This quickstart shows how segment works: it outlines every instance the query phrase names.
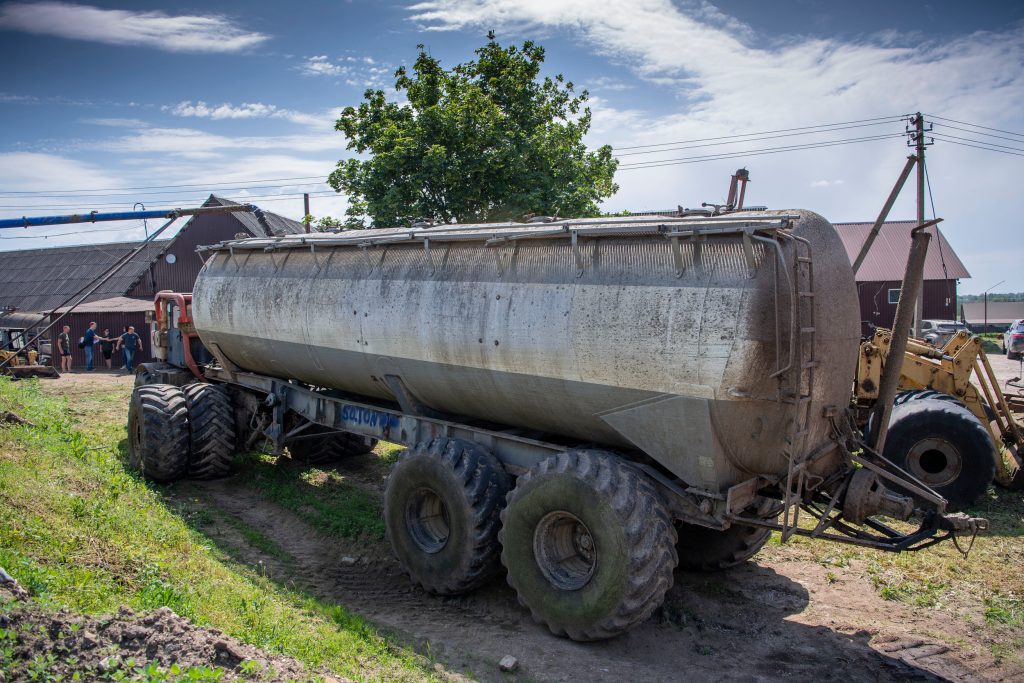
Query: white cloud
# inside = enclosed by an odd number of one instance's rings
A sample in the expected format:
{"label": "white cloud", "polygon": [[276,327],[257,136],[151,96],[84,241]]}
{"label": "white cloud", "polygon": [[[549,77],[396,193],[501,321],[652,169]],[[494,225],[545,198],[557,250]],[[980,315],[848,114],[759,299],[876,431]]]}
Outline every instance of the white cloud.
{"label": "white cloud", "polygon": [[87,118],[82,120],[83,123],[108,127],[131,128],[147,128],[149,124],[141,119],[133,118],[104,117],[98,118]]}
{"label": "white cloud", "polygon": [[205,118],[214,120],[233,119],[252,119],[267,118],[284,119],[292,122],[315,127],[327,121],[332,124],[336,117],[330,118],[332,113],[314,114],[281,108],[275,105],[257,102],[253,103],[208,105],[203,101],[183,101],[173,105],[164,105],[160,109],[179,117]]}
{"label": "white cloud", "polygon": [[351,67],[334,63],[325,55],[308,57],[297,69],[305,75],[316,76],[338,76],[346,74],[351,71]]}
{"label": "white cloud", "polygon": [[[426,0],[411,6],[410,17],[426,30],[443,31],[495,29],[505,37],[557,31],[651,84],[643,99],[629,97],[626,110],[599,99],[592,102],[594,122],[587,144],[649,145],[925,111],[1004,130],[1024,131],[1024,26],[962,35],[938,41],[892,31],[855,40],[788,35],[764,36],[707,3],[642,0]],[[718,161],[618,171],[619,193],[605,204],[609,210],[655,208],[725,199],[729,174],[743,165],[751,170],[750,202],[782,208],[802,207],[817,210],[835,221],[872,220],[888,194],[909,152],[900,138],[830,148],[765,155],[743,155]],[[930,174],[943,230],[975,276],[963,289],[972,292],[985,274],[1000,265],[978,245],[1005,243],[1012,218],[1024,212],[1024,202],[1005,181],[1017,175],[1019,158],[937,142],[928,152]],[[694,149],[622,159],[663,159],[866,136],[876,132],[899,133],[901,122],[830,133]],[[914,216],[912,181],[891,213],[895,219]],[[642,107],[658,100],[662,111],[670,104],[675,113],[654,113]],[[857,178],[855,182],[821,184],[822,179]],[[997,187],[1001,202],[979,201],[993,193]],[[1024,290],[1024,273],[1015,288]]]}
{"label": "white cloud", "polygon": [[305,59],[296,69],[305,76],[320,76],[341,78],[344,83],[352,87],[382,89],[392,84],[388,79],[395,69],[388,64],[380,64],[371,57],[344,56],[333,61],[326,55],[317,55]]}
{"label": "white cloud", "polygon": [[0,28],[78,40],[84,40],[116,45],[138,45],[176,52],[225,53],[242,51],[265,42],[270,36],[242,28],[223,16],[211,14],[205,15],[169,15],[165,12],[106,9],[85,5],[46,1],[33,3],[15,2],[0,7]]}

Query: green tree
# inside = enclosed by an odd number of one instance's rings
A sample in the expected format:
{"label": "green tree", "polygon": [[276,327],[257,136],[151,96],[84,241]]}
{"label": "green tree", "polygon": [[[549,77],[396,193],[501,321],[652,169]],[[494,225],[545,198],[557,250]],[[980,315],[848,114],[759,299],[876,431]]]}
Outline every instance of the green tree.
{"label": "green tree", "polygon": [[540,78],[545,49],[528,41],[519,46],[502,47],[490,32],[488,44],[476,50],[476,59],[447,70],[421,46],[411,71],[402,66],[395,73],[395,90],[405,93],[408,103],[389,102],[382,90],[367,90],[359,107],[346,107],[334,127],[348,139],[347,148],[369,158],[341,160],[328,180],[335,190],[349,194],[348,227],[364,227],[367,216],[374,227],[388,227],[419,218],[445,223],[518,219],[527,213],[573,217],[597,215],[599,202],[619,189],[613,180],[617,164],[608,145],[589,152],[581,140],[592,124],[587,91],[575,92],[573,84],[561,75]]}

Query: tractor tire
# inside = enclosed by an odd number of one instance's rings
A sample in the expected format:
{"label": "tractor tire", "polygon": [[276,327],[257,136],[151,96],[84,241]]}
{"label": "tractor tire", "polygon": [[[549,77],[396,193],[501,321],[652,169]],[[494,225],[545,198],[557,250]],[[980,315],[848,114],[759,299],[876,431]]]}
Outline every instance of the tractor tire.
{"label": "tractor tire", "polygon": [[128,422],[128,442],[129,466],[138,471],[146,478],[159,483],[171,482],[184,476],[189,468],[190,435],[187,402],[183,393],[177,386],[157,384],[135,388],[130,399]]}
{"label": "tractor tire", "polygon": [[516,591],[520,603],[529,609],[535,621],[545,624],[552,633],[579,641],[591,641],[613,637],[648,619],[662,602],[673,581],[673,571],[677,563],[676,534],[669,513],[651,481],[635,467],[611,453],[578,448],[544,460],[519,477],[501,517],[502,562],[508,571],[507,582]]}
{"label": "tractor tire", "polygon": [[389,475],[384,493],[384,515],[387,534],[398,561],[414,582],[436,595],[457,595],[478,587],[494,577],[500,569],[498,540],[499,515],[511,482],[499,461],[487,449],[468,441],[440,437],[416,446],[397,462]]}
{"label": "tractor tire", "polygon": [[950,396],[940,395],[924,397],[912,397],[894,406],[883,453],[886,458],[930,487],[945,498],[953,508],[967,506],[984,494],[995,475],[995,446],[987,429],[970,410]]}
{"label": "tractor tire", "polygon": [[191,454],[187,476],[194,479],[210,479],[226,476],[230,470],[230,466],[237,449],[234,412],[231,400],[224,386],[207,383],[193,383],[182,388],[188,406]]}
{"label": "tractor tire", "polygon": [[[771,536],[771,530],[750,526],[735,524],[728,529],[721,531],[683,522],[676,522],[678,538],[676,546],[679,559],[679,568],[686,571],[717,572],[737,566],[752,558],[765,544]],[[781,512],[781,502],[767,499],[753,514],[767,520],[774,519]]]}
{"label": "tractor tire", "polygon": [[299,439],[288,444],[287,448],[293,460],[310,465],[318,466],[333,463],[346,458],[366,454],[372,451],[377,446],[377,440],[352,433],[329,430],[320,426],[315,426],[306,431],[306,435],[310,435],[320,432],[324,435],[318,438]]}

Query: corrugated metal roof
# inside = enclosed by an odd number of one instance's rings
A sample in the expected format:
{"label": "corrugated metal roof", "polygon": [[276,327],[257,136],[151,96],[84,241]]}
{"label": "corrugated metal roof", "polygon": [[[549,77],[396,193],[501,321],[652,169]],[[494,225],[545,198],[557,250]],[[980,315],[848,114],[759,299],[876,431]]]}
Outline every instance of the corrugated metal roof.
{"label": "corrugated metal roof", "polygon": [[[154,308],[154,300],[132,298],[121,296],[89,302],[75,307],[74,311],[79,313],[100,312],[145,312]],[[55,310],[56,313],[63,313],[67,311],[67,307],[62,307]]]}
{"label": "corrugated metal roof", "polygon": [[[987,305],[987,321],[991,324],[1008,324],[1024,318],[1024,302],[989,301]],[[984,301],[962,303],[965,319],[970,323],[978,324],[983,323],[986,318]]]}
{"label": "corrugated metal roof", "polygon": [[[268,211],[263,211],[264,216],[272,234],[268,234],[266,229],[253,213],[247,212],[240,212],[232,214],[250,233],[257,237],[270,237],[291,234],[305,233],[305,228],[302,223]],[[239,203],[224,198],[211,195],[203,206],[221,206],[238,205]]]}
{"label": "corrugated metal roof", "polygon": [[[52,248],[20,250],[0,252],[0,309],[14,308],[29,311],[50,311],[87,285],[94,279],[105,273],[119,260],[141,245],[141,241]],[[148,268],[150,264],[171,241],[159,240],[150,243],[85,301],[94,301],[124,295]]]}
{"label": "corrugated metal roof", "polygon": [[[911,230],[917,225],[917,221],[893,221],[884,223],[868,254],[855,277],[858,282],[876,282],[902,280],[911,244]],[[933,236],[938,232],[938,240],[931,240],[926,259],[924,274],[925,280],[966,279],[972,277],[936,226],[928,229]],[[835,223],[851,263],[855,260],[874,223]],[[942,266],[945,261],[945,272]]]}

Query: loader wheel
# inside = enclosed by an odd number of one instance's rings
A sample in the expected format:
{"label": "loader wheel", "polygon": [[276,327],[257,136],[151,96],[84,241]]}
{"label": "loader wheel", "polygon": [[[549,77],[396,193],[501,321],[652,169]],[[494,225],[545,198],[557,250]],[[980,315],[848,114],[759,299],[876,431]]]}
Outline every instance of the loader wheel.
{"label": "loader wheel", "polygon": [[182,388],[188,406],[191,453],[188,472],[190,479],[210,479],[228,475],[236,448],[235,421],[232,402],[224,386],[206,383],[193,383]]}
{"label": "loader wheel", "polygon": [[384,494],[384,515],[388,538],[400,563],[414,581],[429,592],[441,595],[456,595],[480,586],[493,577],[500,568],[497,535],[500,522],[499,514],[511,483],[500,463],[488,450],[472,442],[441,437],[415,446],[394,466],[388,478]]}
{"label": "loader wheel", "polygon": [[307,436],[322,432],[322,437],[301,439],[288,443],[288,449],[294,461],[316,466],[328,464],[350,457],[367,454],[374,449],[378,440],[351,433],[334,431],[318,426],[313,426],[302,435]]}
{"label": "loader wheel", "polygon": [[552,633],[584,642],[612,637],[647,619],[662,602],[672,583],[677,557],[675,548],[676,534],[665,506],[650,480],[632,465],[608,452],[582,449],[561,453],[536,465],[520,477],[501,516],[502,561],[508,571],[507,580],[537,622],[546,624]]}
{"label": "loader wheel", "polygon": [[995,447],[986,427],[964,406],[952,398],[928,397],[905,401],[894,406],[883,455],[946,498],[951,507],[960,507],[970,504],[984,493],[995,476]]}
{"label": "loader wheel", "polygon": [[[679,568],[688,571],[712,572],[725,570],[739,565],[752,558],[765,544],[771,536],[771,530],[736,524],[723,531],[716,530],[689,523],[676,522],[678,541],[676,547],[679,559]],[[776,518],[781,510],[781,502],[766,499],[756,510],[749,510],[753,515],[768,520]]]}
{"label": "loader wheel", "polygon": [[188,412],[185,396],[179,388],[171,385],[154,384],[135,388],[130,401],[128,418],[129,466],[137,470],[146,478],[161,483],[173,481],[184,476],[188,468],[190,439]]}

